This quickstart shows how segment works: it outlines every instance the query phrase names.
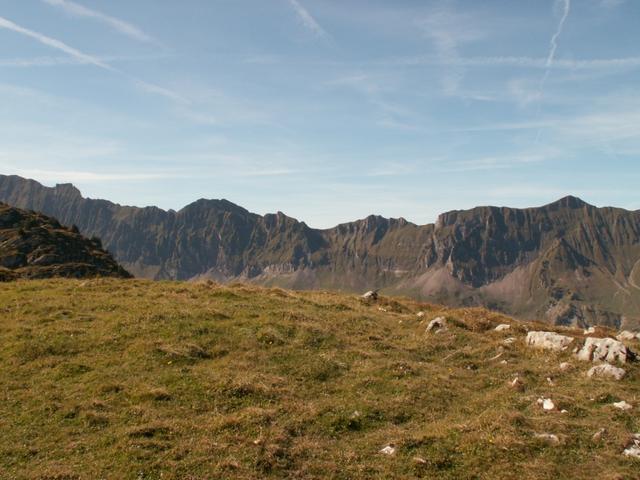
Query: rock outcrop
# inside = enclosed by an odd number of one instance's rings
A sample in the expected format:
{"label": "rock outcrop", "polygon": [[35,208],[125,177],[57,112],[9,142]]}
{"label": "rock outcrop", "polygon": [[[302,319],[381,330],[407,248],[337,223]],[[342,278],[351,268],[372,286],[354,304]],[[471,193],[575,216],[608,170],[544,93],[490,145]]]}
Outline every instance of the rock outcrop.
{"label": "rock outcrop", "polygon": [[552,332],[536,331],[532,331],[527,333],[526,344],[534,348],[556,351],[565,351],[574,340],[574,338]]}
{"label": "rock outcrop", "polygon": [[577,354],[577,359],[584,361],[602,361],[610,363],[620,362],[625,363],[634,357],[631,351],[623,344],[619,341],[609,338],[587,338],[584,344]]}
{"label": "rock outcrop", "polygon": [[75,227],[70,228],[62,226],[57,220],[39,214],[10,207],[0,203],[0,282],[22,278],[39,278],[62,277],[79,278],[101,276],[128,278],[130,274],[117,264],[110,254],[102,248],[100,240],[96,238],[88,239],[79,234]]}

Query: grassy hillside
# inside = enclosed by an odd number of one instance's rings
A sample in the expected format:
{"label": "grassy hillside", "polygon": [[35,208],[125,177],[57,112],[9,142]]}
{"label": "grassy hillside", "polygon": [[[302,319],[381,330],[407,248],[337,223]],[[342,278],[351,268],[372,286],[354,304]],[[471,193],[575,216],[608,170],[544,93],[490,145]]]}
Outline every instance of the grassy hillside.
{"label": "grassy hillside", "polygon": [[[627,377],[620,382],[585,378],[590,364],[576,362],[569,353],[551,354],[530,350],[523,343],[527,328],[549,328],[522,324],[483,310],[452,310],[406,301],[385,300],[368,306],[355,297],[319,292],[291,292],[253,287],[105,279],[85,281],[66,280],[22,281],[0,286],[0,479],[108,479],[407,478],[478,479],[639,478],[640,462],[621,455],[630,434],[640,432],[640,367],[626,365]],[[445,315],[450,326],[446,332],[425,334],[429,319]],[[535,402],[540,396],[551,397],[561,411],[546,412]],[[610,406],[621,399],[635,405],[627,413]],[[535,437],[543,432],[558,435],[559,445]],[[513,324],[511,331],[495,332],[492,328],[504,322]],[[390,443],[397,449],[393,456],[378,452]],[[514,390],[509,383],[518,375],[525,386]],[[599,442],[591,438],[601,428],[607,429]],[[572,369],[560,371],[562,361],[572,362]],[[516,337],[515,344],[502,345],[506,337]]]}

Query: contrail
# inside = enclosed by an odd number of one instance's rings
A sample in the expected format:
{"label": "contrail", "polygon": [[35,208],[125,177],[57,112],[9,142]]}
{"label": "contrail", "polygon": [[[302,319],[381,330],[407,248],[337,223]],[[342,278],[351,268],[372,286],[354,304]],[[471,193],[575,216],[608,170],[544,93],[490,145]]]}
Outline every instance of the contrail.
{"label": "contrail", "polygon": [[551,71],[555,57],[558,45],[558,40],[563,31],[564,25],[570,13],[571,0],[560,0],[564,3],[563,13],[557,29],[550,42],[550,50],[545,64],[546,70],[540,86],[540,91],[541,95]]}
{"label": "contrail", "polygon": [[187,99],[172,91],[153,83],[144,81],[136,77],[130,75],[114,67],[108,63],[94,56],[85,53],[59,40],[21,26],[5,18],[0,16],[0,29],[6,29],[31,38],[45,45],[65,53],[82,64],[90,64],[111,72],[121,75],[131,81],[138,87],[150,93],[168,98],[174,101],[186,104],[191,103]]}
{"label": "contrail", "polygon": [[[563,14],[556,30],[550,41],[550,48],[548,56],[545,63],[545,72],[540,84],[538,92],[538,100],[540,101],[543,95],[545,86],[552,69],[558,45],[558,40],[562,33],[566,21],[570,12],[571,0],[555,0],[558,2],[562,2],[564,7],[563,10]],[[536,136],[536,144],[539,143],[542,129],[539,129]],[[538,110],[540,110],[540,103],[538,103]]]}
{"label": "contrail", "polygon": [[315,19],[302,5],[298,0],[288,0],[291,6],[299,17],[304,26],[310,30],[319,37],[329,37],[328,33],[327,33]]}

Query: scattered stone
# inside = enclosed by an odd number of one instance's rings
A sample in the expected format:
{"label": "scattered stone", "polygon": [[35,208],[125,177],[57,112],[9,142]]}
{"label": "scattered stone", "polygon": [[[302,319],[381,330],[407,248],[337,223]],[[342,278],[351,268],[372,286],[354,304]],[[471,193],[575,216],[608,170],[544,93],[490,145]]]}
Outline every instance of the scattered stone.
{"label": "scattered stone", "polygon": [[631,359],[633,354],[619,341],[609,338],[587,338],[583,346],[577,353],[577,359],[584,361],[604,361],[609,363],[613,363],[617,361],[624,363]]}
{"label": "scattered stone", "polygon": [[628,331],[622,331],[615,337],[620,341],[629,341],[637,339],[640,339],[640,333],[636,333]]}
{"label": "scattered stone", "polygon": [[574,338],[562,335],[553,332],[533,331],[527,334],[526,341],[527,345],[535,348],[559,351],[566,350],[570,344],[574,341]]}
{"label": "scattered stone", "polygon": [[538,434],[537,433],[533,436],[537,439],[543,440],[547,442],[548,443],[556,445],[560,443],[560,440],[558,436],[553,434],[546,433]]}
{"label": "scattered stone", "polygon": [[602,439],[605,433],[606,433],[606,429],[605,428],[601,428],[600,430],[595,433],[592,437],[592,441],[595,443],[599,443]]}
{"label": "scattered stone", "polygon": [[413,462],[419,465],[425,465],[428,463],[427,460],[422,457],[416,456],[417,457],[413,457]]}
{"label": "scattered stone", "polygon": [[542,406],[543,410],[547,411],[551,411],[555,409],[556,407],[554,403],[551,399],[545,398],[539,398],[537,401],[538,405]]}
{"label": "scattered stone", "polygon": [[428,333],[432,331],[435,331],[442,330],[446,329],[446,321],[444,317],[438,317],[432,320],[431,320],[427,327],[426,332]]}
{"label": "scattered stone", "polygon": [[507,324],[499,324],[495,329],[495,331],[499,332],[503,331],[508,330],[511,328],[511,325]]}
{"label": "scattered stone", "polygon": [[626,373],[624,369],[613,366],[609,364],[604,364],[597,366],[593,367],[588,371],[587,376],[590,377],[607,377],[612,378],[616,380],[620,380],[624,377]]}
{"label": "scattered stone", "polygon": [[366,301],[374,301],[378,300],[378,295],[377,291],[369,291],[364,294],[363,294],[361,298]]}
{"label": "scattered stone", "polygon": [[569,410],[564,409],[559,413],[564,414],[570,413],[567,411]]}
{"label": "scattered stone", "polygon": [[639,444],[636,444],[624,450],[623,454],[628,457],[637,458],[635,459],[640,459],[640,442],[637,443]]}
{"label": "scattered stone", "polygon": [[504,365],[508,364],[508,361],[507,360],[503,360],[499,363]]}
{"label": "scattered stone", "polygon": [[387,309],[383,307],[378,307],[378,310],[382,312],[387,312]]}
{"label": "scattered stone", "polygon": [[516,390],[520,392],[524,390],[525,384],[519,377],[515,377],[510,383],[510,386]]}
{"label": "scattered stone", "polygon": [[625,401],[622,401],[613,403],[613,404],[614,407],[622,410],[625,411],[631,410],[633,408],[632,405],[631,405]]}
{"label": "scattered stone", "polygon": [[513,344],[516,340],[516,338],[512,337],[510,337],[502,341],[503,345],[509,345]]}
{"label": "scattered stone", "polygon": [[596,331],[595,327],[592,326],[584,330],[584,335],[587,335],[595,333]]}
{"label": "scattered stone", "polygon": [[561,371],[565,371],[569,370],[572,366],[569,362],[562,362],[559,367]]}
{"label": "scattered stone", "polygon": [[553,380],[549,377],[545,378],[550,386],[555,386],[555,384]]}
{"label": "scattered stone", "polygon": [[395,455],[396,451],[396,449],[394,445],[390,444],[381,449],[379,452],[385,455],[389,455],[390,456]]}
{"label": "scattered stone", "polygon": [[423,318],[425,316],[425,312],[421,311],[416,314],[416,316],[419,318]]}

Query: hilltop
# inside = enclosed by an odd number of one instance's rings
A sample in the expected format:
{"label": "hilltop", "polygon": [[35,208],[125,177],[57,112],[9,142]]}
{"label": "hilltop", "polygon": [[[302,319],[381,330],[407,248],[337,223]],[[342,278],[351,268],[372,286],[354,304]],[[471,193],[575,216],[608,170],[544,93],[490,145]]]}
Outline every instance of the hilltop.
{"label": "hilltop", "polygon": [[416,225],[403,219],[391,219],[375,216],[323,230],[314,229],[284,214],[256,215],[226,200],[199,200],[176,212],[153,207],[141,208],[122,206],[103,200],[86,199],[74,185],[66,184],[50,188],[20,177],[0,175],[0,201],[53,215],[66,225],[76,224],[85,235],[99,237],[124,267],[136,276],[154,279],[211,279],[222,282],[240,281],[296,289],[336,289],[356,293],[376,287],[386,293],[457,306],[483,306],[527,320],[543,320],[554,324],[586,326],[598,324],[621,328],[640,327],[640,213],[616,208],[598,208],[572,196],[541,207],[524,209],[486,207],[443,213],[435,224]]}
{"label": "hilltop", "polygon": [[35,212],[22,210],[0,203],[0,281],[21,278],[40,278],[63,277],[79,278],[101,276],[109,276],[126,278],[131,276],[117,264],[110,254],[102,248],[101,242],[98,238],[88,239],[80,234],[76,227],[64,227],[57,220]]}
{"label": "hilltop", "polygon": [[[210,282],[186,283],[100,279],[17,281],[0,288],[0,404],[0,477],[8,479],[253,479],[257,478],[336,479],[430,478],[449,479],[562,479],[571,478],[636,479],[640,460],[622,454],[634,446],[633,434],[640,433],[640,370],[637,363],[615,364],[627,373],[621,381],[585,375],[596,363],[578,361],[571,348],[560,352],[533,349],[524,343],[528,331],[549,330],[544,324],[525,323],[481,309],[453,309],[407,300],[384,297],[367,303],[355,296],[326,292],[300,292],[238,284],[225,286]],[[554,326],[553,330],[573,338],[577,347],[585,340],[584,331]],[[607,337],[618,333],[601,327],[588,336]],[[633,409],[621,411],[612,404],[625,401]],[[435,318],[445,327],[425,331]],[[547,412],[539,402],[545,398],[555,405]],[[638,339],[627,340],[627,346],[638,351]]]}

